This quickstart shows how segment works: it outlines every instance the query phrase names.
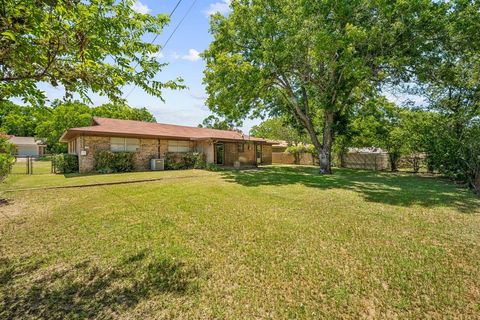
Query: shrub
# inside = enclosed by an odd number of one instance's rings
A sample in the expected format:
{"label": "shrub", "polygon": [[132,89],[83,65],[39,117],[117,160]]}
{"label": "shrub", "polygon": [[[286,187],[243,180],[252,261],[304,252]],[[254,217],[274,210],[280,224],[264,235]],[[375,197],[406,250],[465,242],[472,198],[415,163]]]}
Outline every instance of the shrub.
{"label": "shrub", "polygon": [[223,167],[220,166],[216,164],[212,163],[208,163],[206,166],[206,170],[211,171],[220,171],[224,170]]}
{"label": "shrub", "polygon": [[205,155],[202,153],[194,153],[188,152],[186,153],[167,153],[165,156],[165,170],[191,169],[202,169],[206,167]]}
{"label": "shrub", "polygon": [[52,157],[52,163],[55,173],[77,173],[79,170],[78,161],[78,157],[77,155],[67,154],[59,154]]}
{"label": "shrub", "polygon": [[115,153],[107,150],[95,152],[94,159],[94,167],[96,172],[103,173],[130,172],[133,171],[135,167],[134,162],[134,153],[122,152]]}
{"label": "shrub", "polygon": [[4,154],[0,154],[0,181],[2,181],[7,176],[10,171],[15,159],[14,157],[9,154],[5,153]]}
{"label": "shrub", "polygon": [[201,153],[194,153],[195,159],[194,168],[197,169],[205,169],[206,167],[206,159],[205,154]]}

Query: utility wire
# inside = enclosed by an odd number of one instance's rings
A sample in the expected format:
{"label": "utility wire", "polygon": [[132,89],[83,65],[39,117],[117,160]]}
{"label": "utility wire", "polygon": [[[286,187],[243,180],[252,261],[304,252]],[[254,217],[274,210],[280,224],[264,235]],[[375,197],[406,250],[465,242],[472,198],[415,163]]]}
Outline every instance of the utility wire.
{"label": "utility wire", "polygon": [[[193,0],[192,3],[182,18],[176,26],[170,35],[161,47],[159,53],[165,48],[181,25],[188,15],[197,1],[198,0]],[[129,95],[136,89],[137,85],[133,85],[135,86],[124,96],[124,99],[128,98]],[[173,15],[173,11],[174,13],[179,4],[182,0],[180,0],[177,4],[172,12]],[[158,35],[158,33],[154,38],[151,43],[153,44],[153,42],[157,39]],[[134,69],[138,66],[138,62],[137,64],[134,68]]]}

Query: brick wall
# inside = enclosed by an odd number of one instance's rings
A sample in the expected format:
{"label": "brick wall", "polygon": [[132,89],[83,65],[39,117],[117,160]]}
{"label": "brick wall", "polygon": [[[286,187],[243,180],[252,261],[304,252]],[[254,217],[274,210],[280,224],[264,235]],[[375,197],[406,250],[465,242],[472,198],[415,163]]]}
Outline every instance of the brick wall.
{"label": "brick wall", "polygon": [[86,173],[94,171],[94,156],[95,152],[102,150],[110,150],[110,137],[90,136],[81,136],[80,139],[80,153],[82,150],[86,152],[85,156],[79,153],[79,173]]}
{"label": "brick wall", "polygon": [[[94,157],[95,153],[101,150],[110,150],[110,137],[94,136],[84,136],[80,138],[79,167],[80,174],[94,171]],[[136,153],[134,158],[135,166],[135,170],[141,171],[150,170],[150,159],[159,157],[159,140],[155,139],[140,139],[140,150]],[[167,152],[167,141],[162,140],[160,143],[160,152],[163,153]],[[81,155],[82,150],[86,151],[86,155]]]}

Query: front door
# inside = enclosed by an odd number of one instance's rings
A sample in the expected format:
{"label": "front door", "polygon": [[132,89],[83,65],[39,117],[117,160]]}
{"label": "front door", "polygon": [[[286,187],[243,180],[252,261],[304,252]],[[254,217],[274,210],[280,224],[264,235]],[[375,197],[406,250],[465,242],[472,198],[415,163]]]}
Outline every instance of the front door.
{"label": "front door", "polygon": [[215,146],[215,153],[216,157],[215,162],[217,165],[223,165],[224,163],[225,151],[224,144],[222,143],[216,143]]}
{"label": "front door", "polygon": [[261,164],[262,162],[262,148],[260,144],[257,144],[256,147],[256,160],[257,164]]}

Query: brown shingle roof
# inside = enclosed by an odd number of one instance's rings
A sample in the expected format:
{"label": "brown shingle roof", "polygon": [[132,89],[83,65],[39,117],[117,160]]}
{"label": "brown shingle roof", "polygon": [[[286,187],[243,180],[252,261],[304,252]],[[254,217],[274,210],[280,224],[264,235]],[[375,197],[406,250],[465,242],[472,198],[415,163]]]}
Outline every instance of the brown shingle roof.
{"label": "brown shingle roof", "polygon": [[210,139],[219,140],[254,141],[268,143],[265,139],[246,136],[239,132],[235,131],[211,129],[156,123],[128,120],[124,120],[95,117],[94,116],[92,126],[72,128],[65,131],[59,141],[66,142],[79,134],[102,135],[138,137],[163,138],[193,140],[201,140]]}

